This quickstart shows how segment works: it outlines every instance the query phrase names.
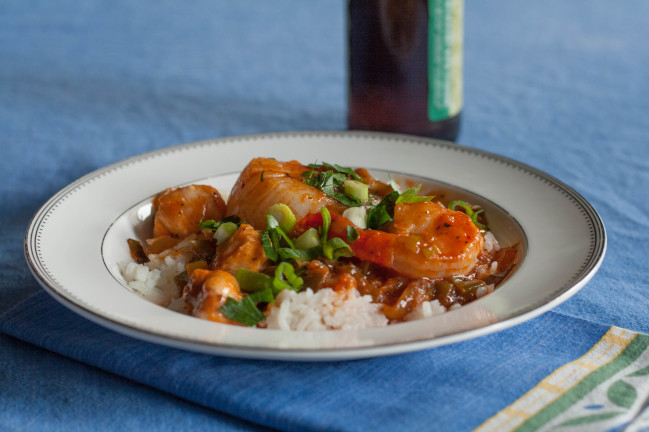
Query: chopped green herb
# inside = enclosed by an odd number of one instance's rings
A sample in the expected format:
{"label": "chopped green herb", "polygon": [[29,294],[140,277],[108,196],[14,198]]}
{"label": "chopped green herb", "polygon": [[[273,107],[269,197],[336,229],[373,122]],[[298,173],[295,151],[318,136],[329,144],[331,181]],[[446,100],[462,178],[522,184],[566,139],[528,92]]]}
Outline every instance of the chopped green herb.
{"label": "chopped green herb", "polygon": [[323,254],[327,259],[335,260],[341,257],[348,257],[353,256],[350,245],[340,238],[334,237],[326,242],[323,246]]}
{"label": "chopped green herb", "polygon": [[280,226],[279,222],[273,216],[269,214],[267,217],[267,231],[270,235],[276,248],[280,247],[280,237],[284,239],[289,246],[289,247],[294,248],[292,241]]}
{"label": "chopped green herb", "polygon": [[238,229],[238,225],[232,222],[224,222],[226,223],[221,223],[214,233],[213,238],[217,240],[217,245],[221,245]]}
{"label": "chopped green herb", "polygon": [[[320,256],[324,256],[330,259],[346,256],[353,256],[351,249],[343,240],[338,238],[328,239],[328,235],[331,222],[331,215],[325,206],[321,210],[323,222],[319,229],[311,228],[295,240],[291,240],[288,236],[279,226],[278,222],[271,216],[267,215],[267,229],[261,233],[261,240],[266,256],[275,263],[279,261],[281,265],[290,260],[313,260]],[[348,230],[349,235],[354,236],[353,232]],[[358,234],[354,227],[351,227],[356,234]]]}
{"label": "chopped green herb", "polygon": [[329,196],[333,196],[336,192],[336,188],[344,182],[346,178],[344,174],[338,173],[333,173],[332,171],[328,171],[321,174],[325,175],[326,179],[325,183],[322,184],[321,188],[323,192]]}
{"label": "chopped green herb", "polygon": [[479,214],[483,213],[485,211],[483,209],[475,210],[467,203],[463,201],[459,200],[454,200],[447,205],[450,210],[455,210],[456,207],[461,207],[464,211],[471,219],[474,224],[479,228],[484,230],[488,230],[488,227],[478,222],[478,218]]}
{"label": "chopped green herb", "polygon": [[237,272],[235,276],[241,290],[245,292],[257,292],[265,290],[272,287],[272,278],[268,275],[244,268],[240,268]]}
{"label": "chopped green herb", "polygon": [[292,230],[296,223],[296,218],[294,214],[290,208],[286,204],[282,203],[277,203],[268,208],[267,214],[275,218],[283,232],[287,233]]}
{"label": "chopped green herb", "polygon": [[275,277],[273,280],[273,291],[276,296],[281,290],[288,289],[295,291],[299,291],[302,287],[303,283],[303,279],[295,274],[294,266],[287,262],[282,262],[277,266],[275,273]]}
{"label": "chopped green herb", "polygon": [[370,208],[367,213],[367,227],[370,229],[377,229],[383,225],[393,220],[394,212],[394,207],[399,196],[399,192],[395,190],[383,198],[380,203]]}
{"label": "chopped green herb", "polygon": [[344,190],[345,195],[356,199],[362,202],[368,201],[369,197],[369,188],[367,184],[354,180],[344,180],[343,184]]}
{"label": "chopped green herb", "polygon": [[301,260],[311,260],[315,259],[320,255],[322,250],[320,246],[317,246],[312,248],[306,249],[279,248],[277,252],[282,260],[296,259]]}
{"label": "chopped green herb", "polygon": [[359,237],[359,233],[356,228],[348,224],[347,229],[347,240],[348,242],[352,242],[358,239]]}
{"label": "chopped green herb", "polygon": [[240,302],[230,298],[227,299],[225,304],[218,310],[223,313],[227,318],[245,325],[254,326],[264,319],[265,317],[264,313],[258,309],[253,300],[249,296],[243,298]]}
{"label": "chopped green herb", "polygon": [[294,246],[298,249],[309,249],[314,248],[320,245],[320,240],[318,232],[315,228],[310,228],[300,235],[294,242]]}
{"label": "chopped green herb", "polygon": [[391,186],[394,190],[383,198],[380,203],[370,208],[367,213],[367,227],[371,229],[377,229],[383,225],[393,220],[394,216],[394,208],[396,204],[403,203],[413,203],[429,201],[433,199],[433,196],[422,196],[418,195],[422,185],[420,185],[416,188],[410,188],[402,193],[395,181],[391,177],[390,182]]}
{"label": "chopped green herb", "polygon": [[321,164],[309,164],[308,166],[312,168],[319,169],[325,168],[339,172],[345,174],[349,176],[353,179],[357,181],[362,181],[362,179],[356,174],[352,168],[347,167],[343,167],[339,165],[335,164],[331,164],[324,162]]}
{"label": "chopped green herb", "polygon": [[321,233],[321,244],[323,244],[324,245],[327,241],[329,228],[331,223],[331,216],[329,211],[326,207],[322,207],[321,209],[321,213],[323,221],[321,228],[320,235]]}
{"label": "chopped green herb", "polygon": [[338,165],[333,165],[325,163],[319,165],[313,164],[308,166],[319,169],[328,168],[324,171],[313,170],[302,173],[305,183],[322,190],[326,195],[336,199],[346,206],[353,207],[362,205],[367,199],[360,199],[356,195],[345,190],[345,182],[349,181],[348,176],[354,181],[363,184],[359,176],[350,168],[342,167]]}
{"label": "chopped green herb", "polygon": [[271,261],[276,262],[278,258],[278,254],[269,236],[268,232],[264,231],[260,233],[262,245],[264,249],[265,254]]}
{"label": "chopped green herb", "polygon": [[347,219],[351,222],[357,227],[361,229],[367,229],[367,212],[364,207],[350,207],[343,212],[343,217]]}
{"label": "chopped green herb", "polygon": [[342,193],[337,192],[329,196],[333,197],[334,198],[344,205],[348,207],[357,207],[362,205],[365,203],[354,197],[351,197]]}
{"label": "chopped green herb", "polygon": [[269,288],[253,293],[248,296],[252,302],[257,303],[271,303],[275,300],[272,288]]}
{"label": "chopped green herb", "polygon": [[336,173],[333,171],[325,171],[323,172],[311,171],[312,175],[304,180],[305,183],[320,189],[327,194],[327,192],[332,193],[334,192],[334,180],[341,182],[345,180],[345,175],[340,173]]}
{"label": "chopped green herb", "polygon": [[397,204],[404,202],[413,203],[431,201],[435,196],[422,196],[418,194],[422,187],[421,183],[417,188],[410,188],[405,191],[399,195],[395,202]]}
{"label": "chopped green herb", "polygon": [[235,216],[228,216],[223,218],[219,221],[211,220],[201,220],[199,223],[199,229],[204,230],[216,231],[222,224],[229,223],[234,223],[238,227],[243,223],[239,217]]}

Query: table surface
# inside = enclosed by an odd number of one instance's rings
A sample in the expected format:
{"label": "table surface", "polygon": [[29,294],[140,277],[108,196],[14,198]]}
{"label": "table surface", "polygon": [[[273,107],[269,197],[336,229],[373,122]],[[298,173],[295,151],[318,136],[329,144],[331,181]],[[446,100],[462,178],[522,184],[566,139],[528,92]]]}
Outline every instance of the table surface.
{"label": "table surface", "polygon": [[[332,0],[208,1],[138,3],[126,1],[5,1],[0,4],[0,240],[0,314],[41,291],[23,258],[23,237],[31,216],[54,193],[88,172],[131,156],[177,144],[218,137],[265,132],[346,129],[346,85],[345,2]],[[546,172],[573,187],[589,201],[601,215],[608,233],[608,252],[600,271],[579,293],[551,313],[560,316],[649,334],[647,307],[649,233],[649,46],[649,1],[531,2],[497,0],[490,2],[465,2],[464,107],[460,144],[504,155]],[[260,430],[276,424],[259,420],[252,422],[215,410],[0,332],[0,430],[111,430],[116,424],[128,429],[219,428],[223,430]]]}

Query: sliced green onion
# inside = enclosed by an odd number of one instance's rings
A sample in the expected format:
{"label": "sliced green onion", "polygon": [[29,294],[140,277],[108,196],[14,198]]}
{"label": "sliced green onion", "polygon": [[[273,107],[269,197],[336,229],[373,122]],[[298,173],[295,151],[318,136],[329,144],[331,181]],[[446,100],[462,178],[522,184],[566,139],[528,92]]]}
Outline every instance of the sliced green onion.
{"label": "sliced green onion", "polygon": [[230,222],[225,222],[218,227],[214,233],[213,238],[217,240],[217,245],[220,245],[224,243],[238,228],[237,224]]}
{"label": "sliced green onion", "polygon": [[241,290],[248,292],[258,292],[272,287],[272,278],[267,275],[247,269],[241,268],[236,272],[235,277]]}
{"label": "sliced green onion", "polygon": [[235,223],[238,227],[242,223],[241,219],[236,216],[226,216],[218,222],[214,220],[201,220],[199,223],[199,228],[202,230],[208,230],[215,231],[223,224],[229,222]]}
{"label": "sliced green onion", "polygon": [[284,230],[279,226],[279,223],[272,215],[268,214],[267,217],[267,231],[271,237],[275,248],[278,248],[280,240],[279,239],[280,235],[286,242],[290,248],[294,248],[293,242],[288,236]]}
{"label": "sliced green onion", "polygon": [[326,207],[322,207],[321,210],[322,217],[323,221],[321,229],[321,243],[324,245],[327,241],[328,236],[328,232],[331,222],[331,216],[329,211]]}
{"label": "sliced green onion", "polygon": [[343,240],[335,236],[323,245],[323,255],[327,258],[331,260],[335,260],[340,257],[348,257],[353,256],[350,246]]}
{"label": "sliced green onion", "polygon": [[285,204],[281,203],[277,203],[272,206],[268,209],[267,214],[275,218],[278,222],[279,226],[285,233],[289,233],[294,227],[296,223],[296,218],[294,214],[290,208]]}
{"label": "sliced green onion", "polygon": [[369,189],[368,185],[359,181],[353,180],[345,180],[343,183],[343,189],[345,194],[349,196],[353,197],[363,202],[367,201],[369,197]]}
{"label": "sliced green onion", "polygon": [[318,246],[321,244],[318,232],[315,228],[309,228],[308,230],[301,234],[298,238],[294,240],[294,244],[295,248],[300,249],[310,249]]}
{"label": "sliced green onion", "polygon": [[272,282],[274,294],[277,295],[281,291],[285,289],[290,289],[295,291],[299,291],[303,284],[303,279],[299,277],[295,274],[294,268],[289,262],[281,262],[276,269],[275,273],[275,277]]}
{"label": "sliced green onion", "polygon": [[470,205],[463,201],[459,200],[455,200],[448,204],[448,210],[454,210],[458,206],[462,208],[465,212],[471,219],[474,224],[479,228],[484,230],[488,230],[488,227],[478,222],[477,218],[478,218],[479,214],[483,213],[485,211],[482,209],[475,211]]}
{"label": "sliced green onion", "polygon": [[456,200],[451,202],[448,205],[448,209],[454,211],[456,207],[460,206],[459,207],[463,208],[466,214],[469,215],[469,213],[473,214],[473,209],[465,202],[460,200]]}
{"label": "sliced green onion", "polygon": [[357,227],[361,229],[367,229],[367,211],[362,207],[350,207],[343,212],[343,216],[350,221]]}

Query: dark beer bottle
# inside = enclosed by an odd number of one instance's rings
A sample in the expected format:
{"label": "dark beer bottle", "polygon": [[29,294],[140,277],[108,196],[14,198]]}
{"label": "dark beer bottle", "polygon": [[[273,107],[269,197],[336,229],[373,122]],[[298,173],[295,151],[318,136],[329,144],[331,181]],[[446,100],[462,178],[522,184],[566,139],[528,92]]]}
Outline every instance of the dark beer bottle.
{"label": "dark beer bottle", "polygon": [[349,72],[349,102],[348,123],[349,129],[373,130],[406,133],[426,136],[454,141],[459,131],[462,102],[462,74],[463,0],[348,0]]}

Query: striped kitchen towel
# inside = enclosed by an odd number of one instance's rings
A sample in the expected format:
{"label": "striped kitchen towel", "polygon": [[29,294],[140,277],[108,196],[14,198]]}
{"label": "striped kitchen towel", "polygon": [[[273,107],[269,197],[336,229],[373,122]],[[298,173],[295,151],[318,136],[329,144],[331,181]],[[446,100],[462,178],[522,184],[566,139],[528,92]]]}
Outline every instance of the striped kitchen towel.
{"label": "striped kitchen towel", "polygon": [[649,431],[649,410],[646,405],[649,394],[649,336],[633,332],[617,327],[611,327],[607,333],[585,354],[576,360],[560,367],[513,403],[482,424],[475,432],[508,431],[516,432],[562,430],[571,431],[602,431],[606,430]]}

